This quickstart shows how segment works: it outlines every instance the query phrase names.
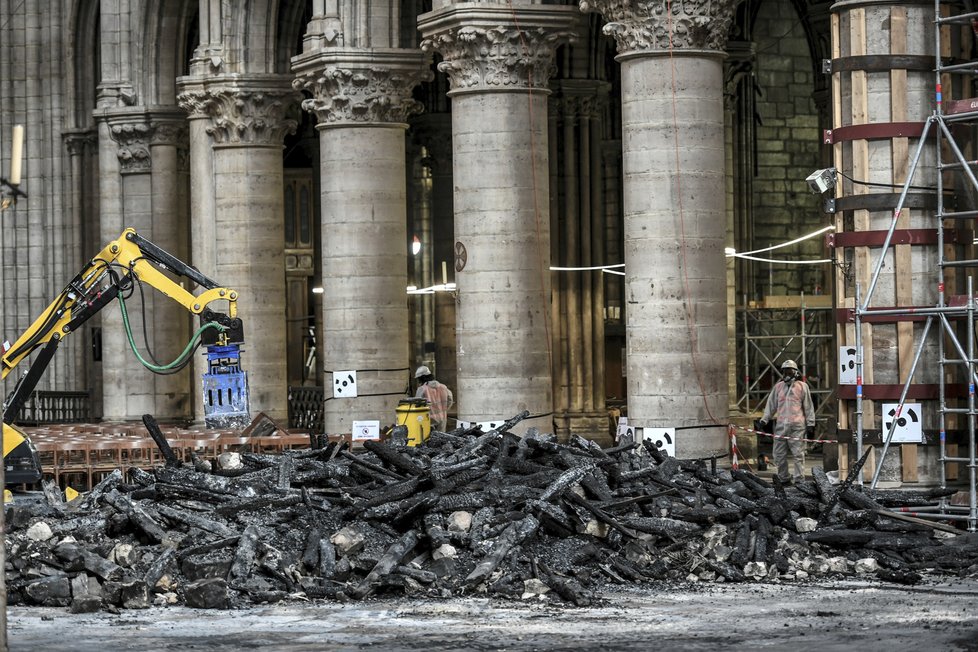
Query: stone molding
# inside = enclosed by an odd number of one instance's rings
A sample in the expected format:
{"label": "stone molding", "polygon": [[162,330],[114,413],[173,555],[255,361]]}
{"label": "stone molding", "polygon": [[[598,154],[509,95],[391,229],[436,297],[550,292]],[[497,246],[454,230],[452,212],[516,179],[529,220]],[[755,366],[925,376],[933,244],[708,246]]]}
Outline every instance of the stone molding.
{"label": "stone molding", "polygon": [[553,84],[553,90],[555,94],[550,103],[554,109],[556,118],[576,122],[581,119],[596,119],[601,117],[608,103],[611,84],[596,80],[562,80]]}
{"label": "stone molding", "polygon": [[185,119],[178,109],[168,107],[144,108],[136,110],[119,110],[109,109],[98,112],[98,117],[107,123],[110,137],[117,145],[117,154],[121,174],[147,173],[151,171],[152,163],[150,148],[157,145],[186,146],[188,133]]}
{"label": "stone molding", "polygon": [[111,137],[118,145],[117,154],[120,165],[120,172],[124,174],[143,173],[151,171],[151,157],[149,149],[151,139],[154,128],[151,124],[144,122],[126,122],[119,124],[110,124],[109,132]]}
{"label": "stone molding", "polygon": [[424,51],[441,53],[443,60],[437,67],[449,77],[453,94],[464,92],[530,90],[549,93],[548,82],[554,71],[553,57],[557,46],[576,39],[576,27],[580,18],[573,7],[532,5],[517,7],[465,4],[450,7],[419,16],[419,28],[425,36],[420,45]]}
{"label": "stone molding", "polygon": [[[622,0],[578,0],[582,12],[599,12],[607,21],[602,31],[615,39],[620,54],[647,51],[702,50],[723,52],[730,26],[738,0]],[[671,16],[667,15],[667,6],[671,8]]]}
{"label": "stone molding", "polygon": [[178,97],[179,104],[189,115],[190,119],[207,119],[211,121],[205,129],[216,145],[239,145],[248,146],[282,145],[285,136],[295,132],[299,121],[291,116],[301,98],[300,94],[290,88],[290,79],[281,75],[259,76],[216,78],[196,83],[192,80],[181,83],[183,90]]}
{"label": "stone molding", "polygon": [[425,55],[417,50],[378,49],[372,50],[331,48],[312,52],[292,58],[296,79],[292,82],[294,90],[311,92],[312,97],[302,101],[302,109],[316,115],[319,129],[338,126],[393,124],[405,125],[409,117],[422,111],[424,106],[413,98],[413,88],[423,81],[429,81],[432,77]]}
{"label": "stone molding", "polygon": [[96,131],[92,129],[81,129],[79,130],[66,130],[62,133],[62,137],[69,156],[77,156],[84,155],[93,151],[97,148],[98,140],[98,135]]}

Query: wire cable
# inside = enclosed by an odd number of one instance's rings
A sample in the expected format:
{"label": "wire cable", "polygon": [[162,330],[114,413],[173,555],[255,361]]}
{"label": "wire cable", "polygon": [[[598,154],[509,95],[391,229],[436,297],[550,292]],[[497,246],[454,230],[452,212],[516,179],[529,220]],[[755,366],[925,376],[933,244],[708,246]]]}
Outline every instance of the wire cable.
{"label": "wire cable", "polygon": [[736,252],[728,253],[727,256],[744,256],[771,251],[777,249],[786,247],[810,239],[828,231],[836,230],[834,225],[830,225],[821,229],[799,237],[793,240],[768,247],[744,252]]}

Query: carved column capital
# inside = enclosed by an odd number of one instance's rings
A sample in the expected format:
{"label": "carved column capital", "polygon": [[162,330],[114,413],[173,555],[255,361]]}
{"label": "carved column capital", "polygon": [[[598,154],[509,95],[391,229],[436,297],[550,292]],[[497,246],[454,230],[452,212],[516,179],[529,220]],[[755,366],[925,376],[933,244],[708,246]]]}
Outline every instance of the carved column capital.
{"label": "carved column capital", "polygon": [[518,7],[466,4],[450,6],[419,16],[418,26],[425,37],[420,47],[427,52],[436,51],[442,55],[443,60],[437,68],[448,75],[452,88],[450,95],[460,92],[530,90],[548,93],[547,82],[554,72],[553,58],[556,47],[561,43],[575,40],[579,16],[572,6],[532,5]]}
{"label": "carved column capital", "polygon": [[127,174],[146,173],[151,171],[152,163],[149,147],[154,128],[145,118],[142,114],[128,116],[118,116],[109,120],[109,132],[111,139],[117,143],[117,149],[116,154],[119,161],[121,174]]}
{"label": "carved column capital", "polygon": [[701,50],[723,52],[729,28],[738,0],[632,0],[579,0],[580,9],[585,12],[600,12],[607,21],[603,29],[604,33],[616,39],[619,54],[654,51]]}
{"label": "carved column capital", "polygon": [[214,140],[215,144],[234,145],[281,145],[285,135],[295,132],[299,121],[292,115],[302,96],[291,88],[291,80],[283,75],[220,76],[201,82],[190,81],[182,84],[183,90],[177,98],[181,107],[188,112],[190,119],[209,118],[210,124],[205,130]]}
{"label": "carved column capital", "polygon": [[144,173],[150,171],[152,166],[150,147],[156,145],[185,145],[187,141],[186,121],[183,113],[177,109],[169,107],[143,107],[136,109],[106,109],[97,113],[98,118],[108,123],[110,137],[117,145],[117,154],[122,174]]}
{"label": "carved column capital", "polygon": [[70,156],[76,156],[85,154],[96,149],[98,144],[98,133],[93,129],[76,129],[72,130],[66,130],[61,134],[67,151]]}
{"label": "carved column capital", "polygon": [[596,80],[582,80],[568,79],[559,81],[552,85],[557,100],[550,103],[556,110],[555,117],[576,123],[580,119],[598,119],[607,105],[611,87],[609,83]]}
{"label": "carved column capital", "polygon": [[293,58],[293,71],[296,76],[292,86],[298,91],[308,91],[313,96],[302,101],[303,109],[316,115],[319,129],[338,126],[377,124],[405,124],[409,116],[422,112],[422,104],[413,99],[413,90],[420,82],[430,80],[432,75],[425,54],[416,50],[384,49],[349,49],[331,48],[313,51]]}

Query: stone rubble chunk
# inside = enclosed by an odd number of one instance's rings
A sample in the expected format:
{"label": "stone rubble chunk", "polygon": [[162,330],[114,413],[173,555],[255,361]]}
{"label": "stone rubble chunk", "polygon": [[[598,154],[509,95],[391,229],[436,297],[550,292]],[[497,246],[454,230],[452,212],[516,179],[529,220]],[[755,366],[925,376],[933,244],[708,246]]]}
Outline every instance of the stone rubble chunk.
{"label": "stone rubble chunk", "polygon": [[875,573],[879,570],[879,565],[876,559],[872,558],[864,558],[856,561],[854,570],[858,574],[870,574]]}
{"label": "stone rubble chunk", "polygon": [[27,529],[26,536],[33,541],[47,541],[53,536],[53,532],[50,526],[45,521],[39,521]]}
{"label": "stone rubble chunk", "polygon": [[755,579],[764,579],[768,573],[768,568],[766,562],[748,562],[744,567],[744,574],[748,577]]}
{"label": "stone rubble chunk", "polygon": [[468,532],[471,527],[473,515],[469,512],[465,511],[455,511],[448,518],[447,530],[451,531],[458,532]]}
{"label": "stone rubble chunk", "polygon": [[524,580],[524,590],[521,596],[522,601],[534,597],[541,596],[547,593],[551,590],[550,587],[540,580],[536,578],[533,578]]}
{"label": "stone rubble chunk", "polygon": [[187,606],[204,609],[227,609],[229,605],[227,582],[223,579],[217,578],[210,578],[192,582],[185,587],[185,599]]}
{"label": "stone rubble chunk", "polygon": [[440,546],[432,552],[432,557],[435,561],[442,559],[454,559],[457,555],[457,551],[455,547],[447,543]]}
{"label": "stone rubble chunk", "polygon": [[798,533],[802,533],[813,532],[817,526],[817,520],[810,518],[804,517],[796,519],[795,524],[795,528]]}
{"label": "stone rubble chunk", "polygon": [[330,541],[335,547],[337,554],[345,557],[356,554],[364,546],[365,536],[361,531],[353,527],[348,526],[341,529],[330,537]]}

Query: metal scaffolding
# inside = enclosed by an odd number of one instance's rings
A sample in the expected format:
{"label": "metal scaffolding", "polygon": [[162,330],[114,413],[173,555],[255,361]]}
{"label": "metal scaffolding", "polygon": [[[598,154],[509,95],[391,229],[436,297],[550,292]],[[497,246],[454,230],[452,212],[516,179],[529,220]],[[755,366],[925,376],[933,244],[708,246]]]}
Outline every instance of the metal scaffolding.
{"label": "metal scaffolding", "polygon": [[738,359],[741,370],[737,386],[737,409],[748,415],[755,410],[762,410],[770,390],[780,377],[780,366],[786,358],[795,360],[809,384],[817,415],[832,407],[831,371],[832,357],[829,347],[834,336],[831,330],[832,307],[808,306],[803,293],[798,298],[798,307],[770,308],[751,307],[744,296],[744,303],[739,309]]}
{"label": "metal scaffolding", "polygon": [[[863,389],[864,349],[861,330],[863,321],[871,313],[873,317],[912,315],[926,318],[910,371],[903,386],[896,413],[886,430],[881,454],[874,470],[871,486],[875,488],[929,334],[936,338],[939,372],[940,487],[947,487],[948,465],[965,464],[968,470],[968,506],[951,505],[943,498],[931,514],[915,507],[919,517],[966,521],[969,531],[975,531],[978,524],[978,497],[976,491],[975,421],[978,416],[974,387],[978,384],[975,333],[976,304],[973,289],[973,276],[967,275],[967,294],[961,298],[946,293],[946,271],[953,268],[972,270],[978,268],[978,259],[945,260],[946,223],[978,218],[978,210],[950,210],[945,201],[945,172],[957,172],[964,176],[978,194],[978,183],[974,171],[978,161],[966,159],[952,132],[952,125],[978,125],[978,98],[944,102],[941,93],[942,74],[978,73],[978,61],[945,65],[943,33],[948,26],[966,26],[973,29],[978,23],[978,12],[957,13],[961,3],[935,0],[935,109],[925,122],[887,233],[865,294],[857,282],[855,302],[856,394],[855,410],[857,451],[863,451]],[[882,310],[869,308],[900,215],[930,136],[935,148],[937,258],[939,280],[937,305],[925,308],[900,307]],[[949,455],[946,442],[948,419],[964,419],[967,424],[967,455]],[[967,378],[967,398],[962,404],[948,405],[948,377],[954,374]],[[965,196],[959,187],[957,197]]]}

